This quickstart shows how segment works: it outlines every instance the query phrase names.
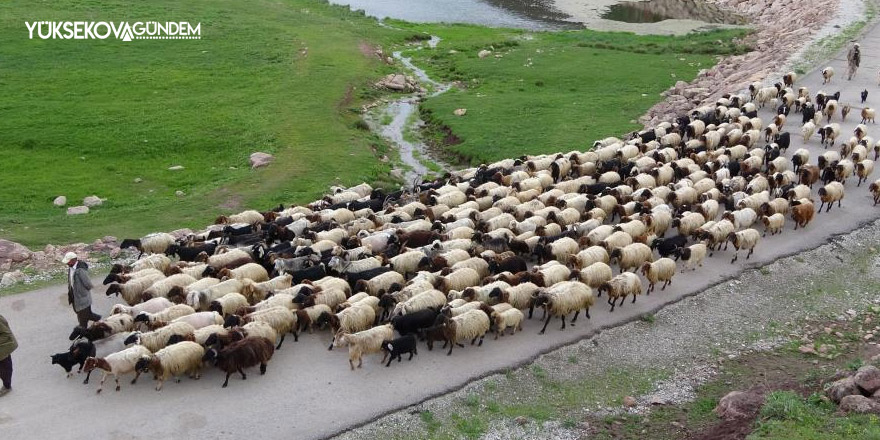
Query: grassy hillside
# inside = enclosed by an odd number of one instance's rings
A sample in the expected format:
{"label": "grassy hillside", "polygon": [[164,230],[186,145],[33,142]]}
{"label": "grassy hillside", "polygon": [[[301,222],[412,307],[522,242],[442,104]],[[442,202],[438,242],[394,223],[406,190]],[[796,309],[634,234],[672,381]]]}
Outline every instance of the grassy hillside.
{"label": "grassy hillside", "polygon": [[[229,0],[153,1],[94,0],[90,2],[58,1],[0,3],[0,152],[0,236],[32,246],[92,240],[103,235],[136,236],[159,230],[203,226],[220,213],[311,201],[334,183],[350,184],[387,179],[389,165],[377,160],[386,148],[383,141],[358,128],[361,118],[356,109],[379,96],[370,86],[379,76],[398,70],[372,55],[372,47],[402,47],[417,34],[436,33],[445,38],[438,49],[420,51],[416,58],[438,77],[466,82],[468,87],[427,101],[425,109],[439,125],[447,124],[464,141],[452,151],[478,160],[583,147],[589,139],[634,128],[631,122],[660,97],[656,94],[680,78],[686,80],[713,61],[709,55],[679,55],[691,49],[689,40],[588,32],[538,33],[467,26],[413,25],[395,22],[396,29],[378,26],[374,20],[318,0],[294,0],[239,2]],[[202,40],[28,40],[24,22],[36,20],[145,20],[201,22]],[[108,200],[86,216],[69,217],[50,202],[63,194],[73,206],[92,193]],[[718,33],[695,38],[700,48],[726,54],[736,47],[713,42],[732,38],[732,33]],[[253,151],[273,152],[277,160],[269,167],[252,172],[246,160]],[[494,43],[505,57],[477,59],[476,52]],[[467,117],[453,119],[453,109],[468,107]],[[184,171],[168,171],[172,165],[183,165]]]}
{"label": "grassy hillside", "polygon": [[[427,66],[430,73],[447,81],[458,81],[459,86],[447,93],[427,100],[422,107],[423,117],[433,122],[435,140],[441,145],[448,132],[437,127],[448,127],[460,143],[446,147],[461,158],[475,164],[523,154],[535,154],[586,148],[596,139],[617,135],[640,128],[634,121],[660,99],[660,93],[679,80],[691,80],[698,71],[713,66],[717,54],[743,53],[748,49],[735,41],[746,32],[742,30],[714,31],[679,37],[652,36],[586,31],[549,33],[536,33],[455,25],[418,26],[444,39],[435,50],[412,52],[418,64]],[[466,107],[468,113],[463,117],[453,116],[453,110]],[[493,50],[492,55],[482,59],[477,56],[482,49]]]}
{"label": "grassy hillside", "polygon": [[[391,70],[365,48],[405,41],[406,33],[379,27],[371,19],[314,0],[256,1],[205,0],[136,2],[105,0],[85,2],[62,1],[0,3],[0,54],[0,148],[5,153],[0,168],[0,235],[33,244],[87,240],[104,235],[136,235],[160,229],[203,225],[220,211],[312,200],[339,176],[344,184],[374,179],[388,172],[387,166],[376,161],[369,134],[352,127],[360,117],[348,109],[358,107],[359,95],[375,77]],[[28,40],[24,21],[36,18],[47,20],[127,20],[150,19],[201,22],[202,40],[174,41]],[[70,217],[50,203],[58,195],[66,195],[73,205],[92,193],[109,200],[87,216]],[[277,155],[274,165],[256,172],[249,170],[247,159],[253,151],[266,151]],[[183,165],[184,171],[167,171],[172,165]],[[185,191],[186,197],[175,197],[176,190]]]}

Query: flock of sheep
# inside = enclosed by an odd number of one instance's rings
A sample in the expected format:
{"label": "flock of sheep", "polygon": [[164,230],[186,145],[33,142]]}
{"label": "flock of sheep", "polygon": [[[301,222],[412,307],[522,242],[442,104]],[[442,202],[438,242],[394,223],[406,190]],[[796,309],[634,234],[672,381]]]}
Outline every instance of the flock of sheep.
{"label": "flock of sheep", "polygon": [[[120,295],[125,303],[114,306],[107,318],[88,327],[73,329],[71,349],[52,358],[70,374],[75,365],[90,375],[95,368],[115,377],[128,374],[152,373],[160,390],[165,380],[185,374],[197,378],[206,361],[225,371],[227,387],[230,375],[259,364],[261,375],[288,333],[298,340],[301,332],[328,331],[334,340],[328,348],[348,347],[350,369],[361,366],[363,355],[384,352],[389,361],[416,354],[420,340],[430,349],[440,340],[450,353],[465,341],[481,344],[486,333],[515,333],[537,308],[545,314],[542,334],[553,317],[574,323],[582,312],[587,319],[598,297],[608,303],[608,312],[670,283],[678,271],[697,270],[705,259],[732,246],[732,264],[743,250],[748,260],[765,235],[781,233],[790,220],[794,230],[807,227],[817,211],[840,207],[844,195],[868,179],[880,150],[862,124],[836,149],[831,148],[842,133],[834,118],[845,118],[849,106],[840,107],[834,95],[793,89],[794,73],[772,87],[750,86],[751,93],[728,95],[681,118],[625,137],[599,140],[591,151],[509,159],[457,172],[406,191],[388,193],[365,184],[341,189],[309,205],[223,216],[202,232],[178,239],[164,232],[124,242],[142,253],[131,266],[115,265],[105,281],[108,295]],[[828,121],[819,131],[827,151],[815,158],[804,148],[788,156],[787,117],[803,113],[803,139],[809,142],[824,117]],[[769,104],[778,111],[768,124],[758,117],[758,109]],[[876,206],[880,199],[880,179],[868,185]],[[862,123],[873,121],[873,109],[864,109]]]}

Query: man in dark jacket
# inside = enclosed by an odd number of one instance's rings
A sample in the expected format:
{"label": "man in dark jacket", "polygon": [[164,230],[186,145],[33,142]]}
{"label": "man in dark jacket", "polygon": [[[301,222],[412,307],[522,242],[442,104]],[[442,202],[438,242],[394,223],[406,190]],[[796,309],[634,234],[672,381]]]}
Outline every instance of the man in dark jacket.
{"label": "man in dark jacket", "polygon": [[78,318],[79,326],[86,328],[89,321],[99,321],[101,316],[92,312],[91,307],[92,300],[90,291],[93,286],[89,278],[88,267],[86,263],[82,261],[78,261],[77,255],[73,252],[68,252],[64,257],[62,261],[69,266],[68,281],[68,299],[74,310]]}
{"label": "man in dark jacket", "polygon": [[18,347],[16,339],[12,333],[6,320],[1,314],[0,317],[0,381],[2,381],[2,388],[0,388],[0,396],[7,394],[11,389],[11,379],[13,370],[12,365],[11,353]]}

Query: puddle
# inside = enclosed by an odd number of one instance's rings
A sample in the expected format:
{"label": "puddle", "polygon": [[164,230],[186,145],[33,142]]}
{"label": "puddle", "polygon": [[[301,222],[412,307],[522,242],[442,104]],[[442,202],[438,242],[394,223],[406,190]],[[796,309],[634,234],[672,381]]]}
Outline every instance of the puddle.
{"label": "puddle", "polygon": [[748,23],[745,18],[723,10],[713,5],[701,1],[691,0],[649,0],[645,1],[631,1],[619,3],[609,6],[601,18],[612,21],[628,23],[655,23],[663,21],[676,19],[683,20],[694,20],[716,24],[741,25]]}

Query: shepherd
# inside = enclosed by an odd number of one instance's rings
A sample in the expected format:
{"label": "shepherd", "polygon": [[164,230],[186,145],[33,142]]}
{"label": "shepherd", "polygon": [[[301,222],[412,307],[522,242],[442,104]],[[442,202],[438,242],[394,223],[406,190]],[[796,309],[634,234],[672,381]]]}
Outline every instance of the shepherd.
{"label": "shepherd", "polygon": [[68,301],[75,311],[80,327],[86,328],[89,321],[99,321],[102,317],[91,310],[91,290],[93,286],[89,277],[88,266],[84,261],[79,261],[76,253],[72,252],[67,252],[61,262],[69,266],[68,281]]}
{"label": "shepherd", "polygon": [[861,56],[860,51],[860,47],[859,43],[854,43],[848,52],[847,56],[848,64],[848,80],[851,80],[855,74],[860,64],[860,60]]}

